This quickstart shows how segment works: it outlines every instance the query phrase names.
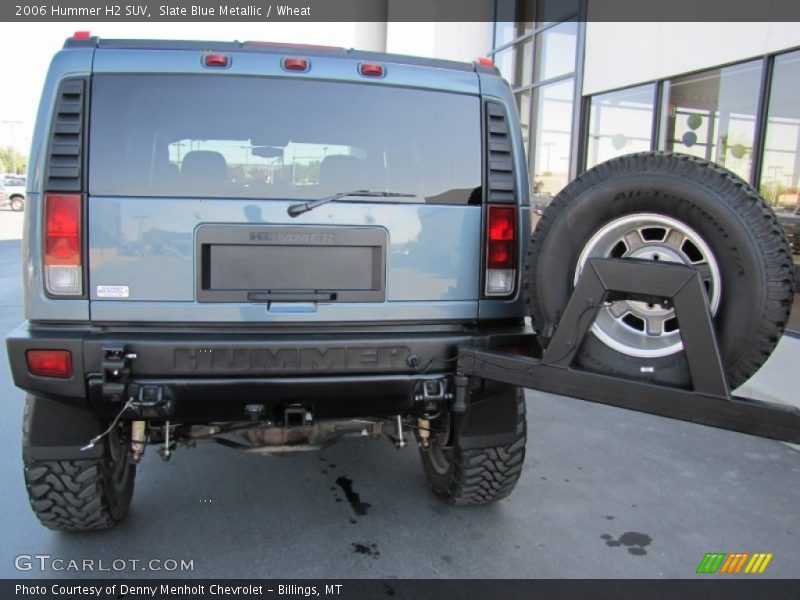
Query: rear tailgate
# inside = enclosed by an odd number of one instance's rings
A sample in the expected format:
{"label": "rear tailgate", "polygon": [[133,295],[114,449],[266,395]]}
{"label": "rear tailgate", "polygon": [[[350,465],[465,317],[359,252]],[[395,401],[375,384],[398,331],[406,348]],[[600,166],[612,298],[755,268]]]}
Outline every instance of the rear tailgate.
{"label": "rear tailgate", "polygon": [[[91,315],[94,321],[240,322],[245,321],[371,321],[473,319],[477,317],[480,253],[480,208],[424,205],[331,204],[293,220],[285,213],[291,201],[89,197],[89,214]],[[302,295],[327,294],[316,299]]]}
{"label": "rear tailgate", "polygon": [[[311,80],[308,73],[283,73],[279,56],[234,55],[226,73],[204,71],[199,53],[97,50],[91,95],[88,214],[88,285],[91,319],[96,322],[372,322],[476,320],[481,283],[481,112],[475,73],[442,71],[432,80],[426,69],[392,64],[378,82],[336,80],[346,65],[349,79],[356,79],[357,62],[338,58],[313,60],[313,73],[329,81]],[[352,196],[319,207],[294,219],[286,213],[289,206],[335,193],[366,189],[414,195],[376,199]],[[148,53],[181,74],[142,73]],[[445,89],[423,89],[434,81]]]}

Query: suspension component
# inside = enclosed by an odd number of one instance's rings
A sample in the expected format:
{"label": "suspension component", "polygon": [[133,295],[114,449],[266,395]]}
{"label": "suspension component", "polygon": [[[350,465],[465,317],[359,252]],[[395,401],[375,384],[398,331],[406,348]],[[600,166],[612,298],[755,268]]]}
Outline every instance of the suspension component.
{"label": "suspension component", "polygon": [[402,416],[398,414],[396,418],[397,434],[397,438],[395,441],[396,447],[399,449],[406,448],[406,443],[404,437],[402,418]]}
{"label": "suspension component", "polygon": [[426,419],[420,418],[418,420],[418,435],[421,448],[428,448],[430,435],[430,421]]}
{"label": "suspension component", "polygon": [[133,421],[131,425],[131,446],[132,454],[131,459],[134,464],[138,464],[141,460],[145,449],[146,423],[145,421]]}
{"label": "suspension component", "polygon": [[168,462],[171,457],[172,453],[172,449],[174,446],[174,442],[170,438],[170,422],[166,421],[164,428],[164,442],[162,448],[158,451],[159,455],[164,462]]}

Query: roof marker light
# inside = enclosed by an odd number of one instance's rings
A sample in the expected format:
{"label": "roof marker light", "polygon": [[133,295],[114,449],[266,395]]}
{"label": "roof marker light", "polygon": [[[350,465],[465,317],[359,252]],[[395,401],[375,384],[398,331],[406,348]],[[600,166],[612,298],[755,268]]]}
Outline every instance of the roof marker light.
{"label": "roof marker light", "polygon": [[230,65],[230,60],[228,56],[224,54],[214,53],[206,53],[203,58],[203,62],[206,67],[225,68]]}
{"label": "roof marker light", "polygon": [[282,61],[282,66],[284,70],[291,71],[305,72],[309,70],[309,62],[307,59],[295,57],[285,57]]}
{"label": "roof marker light", "polygon": [[475,61],[478,63],[483,66],[492,67],[494,66],[494,63],[492,59],[485,57],[480,57]]}
{"label": "roof marker light", "polygon": [[91,35],[90,31],[75,31],[73,35],[73,39],[88,39],[92,36]]}
{"label": "roof marker light", "polygon": [[384,74],[384,70],[382,65],[377,63],[361,63],[359,66],[359,71],[362,76],[377,77],[382,77]]}

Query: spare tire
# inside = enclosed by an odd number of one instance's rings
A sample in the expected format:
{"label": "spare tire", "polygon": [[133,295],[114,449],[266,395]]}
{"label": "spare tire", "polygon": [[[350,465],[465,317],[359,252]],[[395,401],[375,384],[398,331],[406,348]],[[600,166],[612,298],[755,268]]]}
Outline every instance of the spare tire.
{"label": "spare tire", "polygon": [[[524,279],[529,314],[545,345],[555,329],[585,262],[592,257],[637,258],[682,263],[696,267],[705,286],[727,377],[732,388],[741,385],[764,363],[782,335],[792,305],[794,289],[794,267],[787,237],[772,211],[754,189],[731,172],[715,164],[687,155],[645,152],[616,158],[590,169],[567,186],[545,210],[529,244]],[[680,337],[680,328],[672,308],[625,300],[604,304],[576,356],[577,365],[591,371],[649,380],[670,385],[689,386],[691,382]]]}

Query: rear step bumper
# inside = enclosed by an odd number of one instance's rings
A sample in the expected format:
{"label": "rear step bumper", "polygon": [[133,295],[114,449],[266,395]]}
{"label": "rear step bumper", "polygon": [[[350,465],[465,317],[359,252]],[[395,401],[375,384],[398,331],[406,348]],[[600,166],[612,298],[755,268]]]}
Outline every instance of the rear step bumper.
{"label": "rear step bumper", "polygon": [[[47,328],[25,323],[6,338],[14,384],[32,394],[86,408],[90,405],[101,418],[117,414],[124,398],[113,395],[114,382],[123,384],[116,388],[129,398],[131,391],[139,393],[143,386],[161,387],[172,401],[170,419],[192,421],[242,419],[247,404],[274,405],[275,409],[295,403],[312,403],[316,417],[384,416],[406,412],[413,406],[414,396],[422,381],[454,373],[458,346],[491,349],[532,348],[536,342],[532,331],[521,324],[504,324],[488,330],[417,333],[282,334],[274,331],[261,333],[151,332],[108,333],[90,329]],[[26,351],[31,350],[70,350],[72,357],[73,376],[67,379],[34,376],[27,370]],[[115,363],[108,360],[115,350],[131,358]]]}

